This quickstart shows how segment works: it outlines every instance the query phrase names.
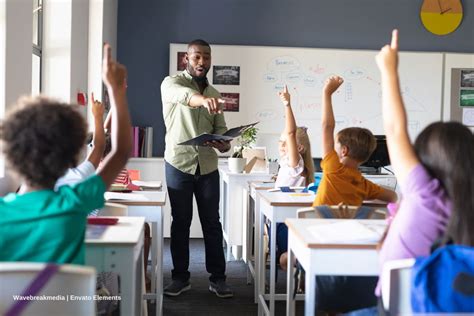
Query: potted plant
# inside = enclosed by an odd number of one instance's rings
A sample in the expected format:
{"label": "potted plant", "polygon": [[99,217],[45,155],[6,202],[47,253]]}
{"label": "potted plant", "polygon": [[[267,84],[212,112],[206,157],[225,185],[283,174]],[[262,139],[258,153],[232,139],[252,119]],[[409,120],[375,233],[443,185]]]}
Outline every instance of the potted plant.
{"label": "potted plant", "polygon": [[243,156],[243,149],[251,147],[252,144],[256,142],[258,128],[254,127],[250,127],[243,132],[237,139],[238,145],[234,147],[234,152],[232,156],[228,159],[229,169],[232,172],[242,173],[244,169],[246,164],[246,160]]}

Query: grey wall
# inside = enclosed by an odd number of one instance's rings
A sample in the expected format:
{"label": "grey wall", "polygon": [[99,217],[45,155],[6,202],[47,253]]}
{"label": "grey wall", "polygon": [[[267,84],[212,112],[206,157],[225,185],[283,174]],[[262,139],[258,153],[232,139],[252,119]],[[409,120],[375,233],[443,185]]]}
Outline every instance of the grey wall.
{"label": "grey wall", "polygon": [[433,35],[425,30],[420,21],[419,14],[422,0],[119,0],[118,27],[118,60],[127,66],[129,75],[128,85],[129,101],[134,125],[152,125],[155,131],[154,156],[162,156],[164,149],[164,128],[161,108],[160,83],[168,73],[169,63],[169,42],[186,42],[201,37],[212,44],[282,46],[332,48],[377,49],[389,41],[391,30],[396,27],[400,30],[400,48],[404,50],[437,51],[474,53],[474,0],[463,0],[464,19],[457,31],[447,36],[441,37]]}

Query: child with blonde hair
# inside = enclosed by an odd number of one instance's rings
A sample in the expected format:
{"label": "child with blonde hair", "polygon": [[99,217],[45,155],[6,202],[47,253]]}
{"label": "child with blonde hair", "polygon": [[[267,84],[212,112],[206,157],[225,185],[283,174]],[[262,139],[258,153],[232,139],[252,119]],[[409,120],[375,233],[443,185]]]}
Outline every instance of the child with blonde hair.
{"label": "child with blonde hair", "polygon": [[[297,127],[291,105],[289,92],[286,84],[284,90],[279,92],[279,96],[285,108],[285,129],[282,133],[279,140],[280,166],[275,184],[275,187],[290,186],[306,186],[314,181],[314,166],[311,154],[310,140],[307,132],[307,128],[303,127]],[[286,270],[287,266],[288,234],[288,227],[283,223],[278,223],[276,227],[276,232],[277,258],[279,258],[280,266]]]}

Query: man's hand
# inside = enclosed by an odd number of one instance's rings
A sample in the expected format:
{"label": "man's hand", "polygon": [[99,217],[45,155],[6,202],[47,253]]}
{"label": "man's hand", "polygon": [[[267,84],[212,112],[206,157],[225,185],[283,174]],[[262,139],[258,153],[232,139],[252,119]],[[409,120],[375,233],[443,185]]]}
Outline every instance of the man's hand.
{"label": "man's hand", "polygon": [[344,81],[342,77],[338,76],[331,76],[325,81],[325,85],[323,89],[324,93],[327,94],[332,95],[339,87]]}
{"label": "man's hand", "polygon": [[222,113],[222,108],[221,110],[220,104],[224,104],[225,102],[225,100],[218,98],[204,97],[202,102],[202,106],[206,108],[209,112],[211,114],[215,114]]}
{"label": "man's hand", "polygon": [[210,141],[205,143],[205,144],[203,145],[212,147],[218,150],[222,153],[228,151],[230,148],[230,141],[226,141],[222,140],[220,141]]}
{"label": "man's hand", "polygon": [[103,119],[104,111],[104,107],[102,103],[94,98],[94,94],[92,91],[91,96],[91,108],[94,118],[97,118],[101,120]]}
{"label": "man's hand", "polygon": [[288,89],[286,85],[285,84],[284,90],[278,93],[281,100],[284,105],[286,106],[290,105],[290,99],[291,97],[288,91]]}
{"label": "man's hand", "polygon": [[398,30],[394,29],[392,33],[391,45],[385,45],[381,50],[376,56],[376,62],[382,74],[393,73],[397,71],[398,63]]}
{"label": "man's hand", "polygon": [[105,53],[104,51],[103,64],[102,75],[104,83],[109,87],[114,89],[121,90],[125,91],[126,87],[126,80],[127,72],[125,66],[124,66],[112,59],[111,54],[111,48],[109,44],[105,44],[104,47]]}

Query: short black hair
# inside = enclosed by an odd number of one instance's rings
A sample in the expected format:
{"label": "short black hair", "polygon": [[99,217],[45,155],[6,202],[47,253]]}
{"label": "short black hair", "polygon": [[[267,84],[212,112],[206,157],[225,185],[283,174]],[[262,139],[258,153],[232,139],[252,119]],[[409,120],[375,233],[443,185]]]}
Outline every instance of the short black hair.
{"label": "short black hair", "polygon": [[196,39],[188,43],[188,48],[192,46],[205,46],[210,48],[210,44],[204,40],[200,39]]}
{"label": "short black hair", "polygon": [[42,97],[20,98],[12,112],[10,112],[0,126],[0,138],[3,142],[3,149],[8,165],[20,175],[30,185],[46,188],[53,188],[58,178],[62,176],[68,169],[77,165],[78,157],[86,139],[87,129],[85,120],[75,107],[61,102]]}

